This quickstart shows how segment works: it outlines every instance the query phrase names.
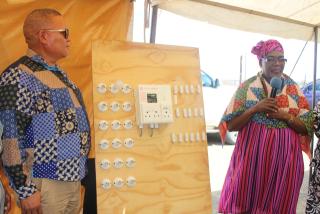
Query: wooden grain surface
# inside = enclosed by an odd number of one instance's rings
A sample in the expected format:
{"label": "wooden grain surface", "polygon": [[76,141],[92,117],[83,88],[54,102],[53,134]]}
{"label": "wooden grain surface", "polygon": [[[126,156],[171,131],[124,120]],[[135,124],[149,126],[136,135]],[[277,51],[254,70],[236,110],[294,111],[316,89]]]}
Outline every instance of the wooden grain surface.
{"label": "wooden grain surface", "polygon": [[[112,41],[94,41],[92,53],[94,118],[97,190],[98,212],[119,214],[130,213],[143,213],[147,214],[154,213],[211,213],[211,200],[207,145],[206,139],[190,142],[172,142],[171,137],[172,133],[177,135],[187,133],[200,134],[205,133],[205,124],[204,117],[199,116],[183,117],[183,109],[200,110],[203,106],[202,93],[186,93],[174,95],[173,90],[175,86],[193,85],[195,90],[201,85],[198,49],[194,48]],[[170,124],[162,124],[151,133],[150,128],[144,127],[140,137],[136,121],[134,92],[139,84],[169,84],[172,88],[173,110],[179,107],[180,117],[174,116],[174,122]],[[113,83],[128,84],[134,89],[128,94],[121,92],[113,94],[109,91],[105,94],[98,94],[96,87],[98,83],[104,83],[109,86]],[[125,180],[130,176],[135,177],[137,182],[135,187],[124,186],[119,189],[113,186],[109,189],[103,189],[101,185],[102,180],[106,178],[112,181],[115,177],[119,177]],[[134,124],[133,128],[129,130],[122,128],[113,131],[110,127],[107,131],[98,130],[98,121],[107,119],[109,126],[114,119],[122,122],[128,119],[132,120]],[[133,108],[130,112],[126,112],[121,109],[117,112],[113,112],[109,109],[105,112],[100,112],[97,107],[100,101],[104,101],[109,104],[114,101],[121,103],[128,101],[133,104]],[[100,139],[107,139],[111,143],[112,139],[117,138],[123,140],[129,137],[135,141],[133,148],[127,148],[123,145],[117,149],[110,147],[103,151],[99,146]],[[106,170],[100,167],[101,160],[106,159],[112,163],[117,157],[125,161],[129,157],[136,159],[136,164],[133,168],[123,167],[119,169],[112,167]]]}

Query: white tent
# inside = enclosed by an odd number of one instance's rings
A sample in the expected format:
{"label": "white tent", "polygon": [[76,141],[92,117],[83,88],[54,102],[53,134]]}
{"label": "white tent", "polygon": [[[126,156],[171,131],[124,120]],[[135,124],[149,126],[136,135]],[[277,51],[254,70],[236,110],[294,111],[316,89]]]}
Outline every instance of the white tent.
{"label": "white tent", "polygon": [[[198,20],[207,22],[216,25],[228,28],[286,38],[296,39],[308,41],[312,39],[315,43],[314,54],[314,85],[315,85],[317,69],[317,54],[318,32],[318,28],[320,24],[320,0],[144,0],[156,8],[153,12],[150,42],[155,41],[155,29],[157,12],[157,8],[163,9],[179,15]],[[315,86],[312,93],[315,98]],[[311,151],[313,151],[313,141],[311,144]],[[315,101],[313,97],[313,106]]]}
{"label": "white tent", "polygon": [[316,0],[214,0],[150,0],[152,6],[156,5],[160,8],[183,16],[207,22],[212,24],[244,31],[254,32],[286,38],[291,38],[303,40],[310,40],[313,34],[315,28],[319,26],[320,22],[320,1]]}
{"label": "white tent", "polygon": [[156,13],[157,8],[163,9],[179,15],[216,25],[228,28],[286,38],[303,40],[308,41],[313,40],[315,45],[314,52],[314,84],[316,79],[317,67],[317,54],[318,32],[318,28],[320,24],[320,0],[144,0],[154,7],[153,12],[150,41],[154,43],[155,39]]}

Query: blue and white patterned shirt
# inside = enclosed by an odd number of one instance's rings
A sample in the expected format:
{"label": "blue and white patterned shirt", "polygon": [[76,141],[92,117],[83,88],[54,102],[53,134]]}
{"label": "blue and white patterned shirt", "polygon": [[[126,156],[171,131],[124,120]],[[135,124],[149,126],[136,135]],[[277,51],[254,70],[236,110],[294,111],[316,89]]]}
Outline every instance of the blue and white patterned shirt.
{"label": "blue and white patterned shirt", "polygon": [[0,121],[4,126],[2,139],[3,147],[3,153],[2,158],[4,167],[13,187],[21,199],[28,197],[36,191],[36,187],[31,178],[45,178],[63,181],[79,181],[86,175],[86,165],[87,157],[90,147],[90,128],[88,118],[80,91],[68,78],[66,74],[57,66],[50,66],[38,55],[24,56],[11,65],[1,74],[0,81]]}

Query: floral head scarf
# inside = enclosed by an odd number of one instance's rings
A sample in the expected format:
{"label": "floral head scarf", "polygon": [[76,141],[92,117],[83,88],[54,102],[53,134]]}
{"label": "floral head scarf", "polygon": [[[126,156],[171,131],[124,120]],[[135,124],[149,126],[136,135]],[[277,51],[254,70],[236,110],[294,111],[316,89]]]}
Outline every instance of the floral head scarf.
{"label": "floral head scarf", "polygon": [[277,40],[273,40],[272,39],[265,41],[261,41],[257,43],[257,45],[252,48],[251,53],[257,55],[258,60],[262,59],[263,58],[269,54],[270,52],[275,51],[284,52],[284,50],[281,44]]}

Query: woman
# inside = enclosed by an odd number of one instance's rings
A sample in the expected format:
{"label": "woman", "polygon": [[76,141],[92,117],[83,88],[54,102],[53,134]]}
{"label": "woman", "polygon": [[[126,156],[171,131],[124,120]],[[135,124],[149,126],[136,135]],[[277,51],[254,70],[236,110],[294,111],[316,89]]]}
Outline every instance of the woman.
{"label": "woman", "polygon": [[[308,103],[295,82],[282,72],[286,62],[282,45],[276,40],[260,41],[252,50],[253,54],[257,55],[262,72],[242,83],[239,87],[226,110],[220,125],[221,133],[225,133],[226,129],[233,131],[239,131],[237,140],[221,194],[219,205],[219,212],[226,213],[296,213],[296,209],[299,192],[302,183],[304,171],[303,159],[301,150],[303,145],[307,150],[309,140],[312,133],[312,114],[309,110]],[[270,98],[271,89],[270,82],[273,76],[281,78],[281,90],[278,90],[275,98]]]}
{"label": "woman", "polygon": [[[314,157],[311,163],[311,165],[313,168],[313,172],[310,179],[309,188],[306,206],[306,213],[319,214],[320,212],[320,142],[318,139],[318,142],[314,153]],[[320,100],[315,107],[314,112],[314,131],[317,138],[320,139]]]}

